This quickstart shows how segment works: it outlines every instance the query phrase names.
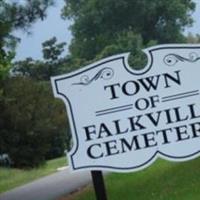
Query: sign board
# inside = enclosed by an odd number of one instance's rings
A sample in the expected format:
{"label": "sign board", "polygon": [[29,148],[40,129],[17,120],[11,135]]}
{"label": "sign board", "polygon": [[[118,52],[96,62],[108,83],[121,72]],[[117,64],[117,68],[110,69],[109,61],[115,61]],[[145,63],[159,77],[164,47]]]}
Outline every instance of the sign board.
{"label": "sign board", "polygon": [[118,55],[107,58],[69,74],[54,77],[51,79],[55,96],[62,99],[67,107],[73,139],[73,148],[68,154],[70,165],[73,170],[105,170],[126,172],[127,171],[135,171],[147,167],[159,157],[169,160],[176,161],[184,161],[192,159],[198,156],[200,152],[200,97],[199,93],[200,87],[200,46],[190,45],[159,45],[144,50],[148,58],[148,64],[141,70],[134,70],[128,66],[128,53]]}

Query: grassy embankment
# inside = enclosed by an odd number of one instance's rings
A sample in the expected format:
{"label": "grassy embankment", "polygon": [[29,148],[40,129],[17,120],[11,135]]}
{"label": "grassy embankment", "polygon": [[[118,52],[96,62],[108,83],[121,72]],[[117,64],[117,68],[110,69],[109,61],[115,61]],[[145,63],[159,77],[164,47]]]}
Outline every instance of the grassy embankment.
{"label": "grassy embankment", "polygon": [[[121,200],[119,199],[128,200],[191,200],[200,200],[200,159],[194,160],[182,163],[175,163],[159,160],[148,168],[142,171],[137,172],[133,173],[122,174],[118,173],[113,173],[107,176],[105,179],[108,197],[109,200]],[[63,199],[68,200],[95,200],[94,192],[92,186],[85,188],[82,192]]]}
{"label": "grassy embankment", "polygon": [[37,179],[44,176],[54,173],[58,167],[66,166],[67,163],[66,158],[67,157],[63,157],[61,158],[55,159],[47,161],[48,162],[44,165],[38,168],[29,170],[12,169],[4,168],[0,168],[0,193],[7,191],[18,186],[20,186],[27,183]]}

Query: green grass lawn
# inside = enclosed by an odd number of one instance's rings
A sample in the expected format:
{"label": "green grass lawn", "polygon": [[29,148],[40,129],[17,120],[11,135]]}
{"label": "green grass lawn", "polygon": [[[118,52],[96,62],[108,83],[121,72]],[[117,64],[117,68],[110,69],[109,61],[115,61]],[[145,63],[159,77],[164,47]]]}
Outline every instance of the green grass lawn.
{"label": "green grass lawn", "polygon": [[55,159],[47,161],[48,162],[44,165],[36,169],[26,170],[2,168],[0,168],[0,193],[7,191],[18,186],[20,186],[27,183],[44,176],[54,173],[58,167],[66,166],[67,164],[66,157],[62,157],[62,158]]}
{"label": "green grass lawn", "polygon": [[[107,188],[108,200],[121,200],[119,199],[128,200],[200,200],[200,159],[194,160],[182,163],[176,163],[159,160],[148,168],[139,172],[123,174],[121,173],[113,173],[109,175],[105,178],[106,188]],[[71,198],[65,198],[72,200],[95,200],[94,192],[92,187],[88,187],[80,194],[75,195]]]}

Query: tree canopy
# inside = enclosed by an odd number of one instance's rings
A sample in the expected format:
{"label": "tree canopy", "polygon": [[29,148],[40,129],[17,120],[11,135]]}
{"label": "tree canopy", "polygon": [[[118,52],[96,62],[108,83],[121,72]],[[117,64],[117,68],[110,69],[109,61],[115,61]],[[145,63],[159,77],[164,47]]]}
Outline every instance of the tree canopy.
{"label": "tree canopy", "polygon": [[11,1],[1,0],[0,3],[0,78],[1,78],[7,73],[10,66],[10,62],[14,57],[15,52],[14,49],[15,46],[17,41],[19,41],[19,38],[13,37],[15,36],[11,33],[15,30],[19,29],[23,29],[24,31],[28,31],[28,30],[33,23],[39,19],[43,20],[46,16],[46,12],[48,7],[52,5],[53,5],[53,0],[29,0],[24,2],[26,3],[20,3],[20,1],[16,2],[18,1],[13,2]]}
{"label": "tree canopy", "polygon": [[60,101],[55,99],[51,91],[50,84],[47,82],[42,81],[38,82],[25,77],[13,77],[6,81],[4,88],[4,95],[5,101],[4,106],[1,110],[0,127],[1,132],[0,147],[0,152],[9,153],[15,167],[30,167],[37,166],[46,160],[44,159],[63,155],[67,142],[69,142],[69,133],[67,136],[67,121],[64,106]]}
{"label": "tree canopy", "polygon": [[190,15],[195,8],[195,4],[190,0],[166,0],[168,1],[160,0],[117,0],[76,0],[78,1],[70,0],[65,0],[65,6],[63,10],[63,16],[73,20],[73,24],[71,27],[73,38],[70,47],[71,54],[75,57],[83,58],[87,60],[94,59],[96,55],[100,53],[106,46],[114,44],[119,36],[123,32],[129,32],[131,31],[137,34],[141,35],[144,45],[148,44],[152,40],[158,43],[166,43],[183,42],[184,38],[182,31],[184,27],[192,24],[192,19]]}

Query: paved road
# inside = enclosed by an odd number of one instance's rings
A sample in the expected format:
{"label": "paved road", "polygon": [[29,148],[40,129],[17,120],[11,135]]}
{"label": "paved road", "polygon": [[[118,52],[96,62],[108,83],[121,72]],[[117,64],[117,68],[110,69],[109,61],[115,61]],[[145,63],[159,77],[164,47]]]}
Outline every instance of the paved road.
{"label": "paved road", "polygon": [[69,169],[64,169],[66,170],[61,171],[49,176],[40,179],[21,187],[12,190],[8,192],[4,193],[0,195],[0,200],[55,200],[59,197],[77,190],[79,188],[91,182],[91,177],[90,172],[69,173]]}

